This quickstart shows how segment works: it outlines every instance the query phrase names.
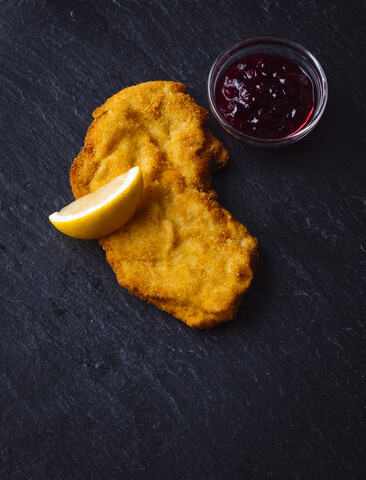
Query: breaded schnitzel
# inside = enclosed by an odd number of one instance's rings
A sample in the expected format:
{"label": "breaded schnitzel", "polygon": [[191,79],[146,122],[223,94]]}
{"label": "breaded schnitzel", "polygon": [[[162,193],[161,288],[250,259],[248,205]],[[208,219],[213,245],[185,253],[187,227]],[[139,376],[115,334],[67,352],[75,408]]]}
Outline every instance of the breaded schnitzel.
{"label": "breaded schnitzel", "polygon": [[120,284],[130,292],[172,314],[193,328],[207,328],[231,319],[235,314],[243,294],[249,287],[258,255],[256,239],[250,236],[246,228],[216,202],[216,193],[210,189],[211,171],[226,164],[229,155],[223,146],[204,126],[209,114],[186,93],[185,85],[176,82],[154,81],[126,88],[110,98],[93,113],[94,121],[88,131],[83,149],[73,163],[70,174],[73,193],[78,198],[93,191],[134,166],[140,166],[144,180],[143,200],[139,209],[129,222],[119,230],[99,240]]}

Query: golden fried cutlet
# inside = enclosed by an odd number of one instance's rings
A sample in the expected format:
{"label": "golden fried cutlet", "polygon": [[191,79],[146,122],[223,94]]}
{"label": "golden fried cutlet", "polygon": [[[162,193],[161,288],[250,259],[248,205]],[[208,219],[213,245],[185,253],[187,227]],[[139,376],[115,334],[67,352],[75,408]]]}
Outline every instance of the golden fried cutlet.
{"label": "golden fried cutlet", "polygon": [[186,94],[185,86],[181,83],[157,81],[126,88],[109,99],[93,113],[95,119],[88,131],[84,147],[72,165],[70,175],[74,196],[78,198],[93,191],[138,164],[142,170],[144,181],[143,199],[139,210],[123,228],[100,240],[119,283],[130,292],[172,314],[194,328],[210,327],[231,319],[235,314],[243,294],[250,286],[257,257],[257,240],[226,210],[217,203],[215,191],[210,190],[211,171],[226,164],[228,155],[223,146],[206,128],[207,112]]}

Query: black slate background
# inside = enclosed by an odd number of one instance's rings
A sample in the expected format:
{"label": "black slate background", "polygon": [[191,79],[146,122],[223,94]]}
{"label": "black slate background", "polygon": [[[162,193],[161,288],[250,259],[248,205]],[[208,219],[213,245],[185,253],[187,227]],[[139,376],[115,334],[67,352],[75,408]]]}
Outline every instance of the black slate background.
{"label": "black slate background", "polygon": [[[365,476],[364,422],[365,258],[366,246],[365,91],[365,3],[361,1],[272,0],[220,1],[0,1],[0,206],[0,318],[0,479],[361,479]],[[73,199],[68,179],[69,167],[82,146],[93,109],[122,88],[145,81],[163,79],[182,81],[196,100],[207,108],[206,79],[211,64],[222,50],[240,38],[257,34],[272,34],[290,38],[309,48],[320,60],[328,76],[330,95],[325,115],[313,133],[295,146],[276,151],[249,148],[227,137],[211,120],[210,126],[231,153],[227,169],[216,173],[213,181],[221,202],[259,238],[261,262],[252,290],[245,299],[235,321],[210,331],[193,331],[174,318],[128,294],[119,286],[96,241],[78,241],[62,235],[51,226],[47,216]]]}

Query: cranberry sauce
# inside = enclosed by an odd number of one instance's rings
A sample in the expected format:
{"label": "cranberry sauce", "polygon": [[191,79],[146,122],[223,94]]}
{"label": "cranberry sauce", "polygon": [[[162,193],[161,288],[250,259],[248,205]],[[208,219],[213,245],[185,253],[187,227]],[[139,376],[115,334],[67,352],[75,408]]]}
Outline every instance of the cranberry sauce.
{"label": "cranberry sauce", "polygon": [[239,59],[223,74],[216,87],[216,103],[221,114],[230,125],[241,133],[254,137],[265,139],[276,139],[285,137],[297,131],[306,123],[310,116],[314,105],[313,85],[309,76],[294,62],[279,56],[271,55],[250,55]]}

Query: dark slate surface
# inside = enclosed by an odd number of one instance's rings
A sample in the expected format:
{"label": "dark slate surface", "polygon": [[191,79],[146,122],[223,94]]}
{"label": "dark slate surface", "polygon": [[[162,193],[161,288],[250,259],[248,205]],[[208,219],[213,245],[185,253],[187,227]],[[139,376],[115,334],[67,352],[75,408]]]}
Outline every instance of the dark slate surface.
{"label": "dark slate surface", "polygon": [[[292,0],[202,1],[12,1],[0,1],[0,114],[1,208],[0,253],[1,257],[0,312],[0,479],[361,479],[364,466],[364,446],[361,440],[364,420],[365,217],[366,195],[364,113],[365,10],[363,1]],[[206,79],[211,63],[222,50],[237,40],[253,34],[272,34],[288,37],[308,47],[322,62],[330,83],[330,97],[325,116],[311,135],[293,147],[277,151],[251,149],[227,137],[211,120],[211,127],[230,151],[230,165],[213,178],[221,202],[260,239],[261,264],[253,286],[234,322],[207,332],[193,331],[175,319],[120,289],[97,241],[78,241],[62,235],[49,224],[48,215],[73,199],[68,180],[69,167],[82,146],[93,109],[125,86],[159,78],[185,82],[193,98],[207,108]]]}

